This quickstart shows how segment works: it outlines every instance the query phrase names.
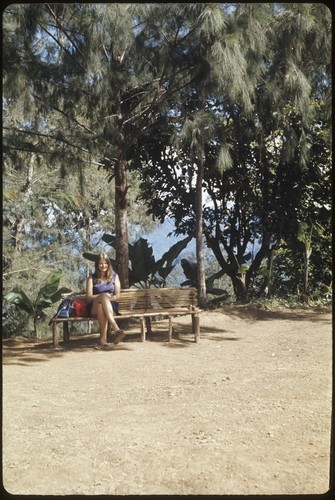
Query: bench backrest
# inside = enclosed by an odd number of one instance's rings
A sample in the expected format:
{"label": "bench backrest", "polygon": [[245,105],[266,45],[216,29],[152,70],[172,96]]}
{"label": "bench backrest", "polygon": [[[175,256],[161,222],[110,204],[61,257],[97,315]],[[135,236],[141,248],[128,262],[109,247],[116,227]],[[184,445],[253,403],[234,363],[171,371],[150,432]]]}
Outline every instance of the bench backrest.
{"label": "bench backrest", "polygon": [[120,314],[128,314],[135,313],[139,314],[151,311],[152,309],[159,311],[178,310],[182,310],[193,306],[197,306],[197,292],[195,288],[153,288],[151,289],[122,289],[120,298],[118,302]]}
{"label": "bench backrest", "polygon": [[134,289],[136,290],[128,289],[122,289],[120,299],[118,300],[119,308],[119,314],[127,314],[136,313],[138,314],[145,313],[147,308],[147,295],[145,289]]}

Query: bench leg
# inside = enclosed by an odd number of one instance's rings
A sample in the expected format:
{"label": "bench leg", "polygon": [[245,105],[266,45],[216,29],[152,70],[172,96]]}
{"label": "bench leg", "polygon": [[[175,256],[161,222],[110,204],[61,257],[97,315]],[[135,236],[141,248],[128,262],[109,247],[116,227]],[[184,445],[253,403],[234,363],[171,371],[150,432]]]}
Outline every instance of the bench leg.
{"label": "bench leg", "polygon": [[141,334],[141,341],[144,342],[145,342],[145,318],[143,317],[140,318]]}
{"label": "bench leg", "polygon": [[196,341],[197,343],[200,338],[200,321],[199,314],[192,314],[192,329],[195,336],[195,343]]}
{"label": "bench leg", "polygon": [[169,343],[172,339],[172,317],[170,316],[168,317],[169,323],[169,328],[168,337]]}
{"label": "bench leg", "polygon": [[63,324],[63,338],[64,342],[69,342],[69,328],[68,321],[64,321]]}
{"label": "bench leg", "polygon": [[151,317],[147,317],[146,316],[145,321],[147,332],[150,336],[152,333],[152,328]]}
{"label": "bench leg", "polygon": [[54,348],[59,348],[59,340],[58,329],[58,325],[54,320],[53,325],[53,344]]}

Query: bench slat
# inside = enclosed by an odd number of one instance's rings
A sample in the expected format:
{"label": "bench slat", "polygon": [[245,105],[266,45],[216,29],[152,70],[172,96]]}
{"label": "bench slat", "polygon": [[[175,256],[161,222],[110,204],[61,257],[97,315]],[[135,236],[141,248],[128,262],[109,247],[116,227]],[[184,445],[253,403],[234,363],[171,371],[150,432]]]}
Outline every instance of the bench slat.
{"label": "bench slat", "polygon": [[[122,312],[114,318],[119,319],[135,317],[147,317],[164,316],[168,316],[172,314],[179,315],[196,315],[203,311],[199,309],[176,309],[169,310],[157,310],[147,311],[149,310],[137,311],[135,314],[131,311],[127,312],[127,311]],[[76,317],[64,318],[57,318],[53,319],[53,322],[61,323],[71,321],[69,322],[78,321],[98,321],[97,317],[75,316]]]}
{"label": "bench slat", "polygon": [[[119,314],[122,315],[126,315],[124,314],[131,315],[136,313],[137,314],[141,314],[146,312],[147,310],[147,309],[142,307],[136,308],[119,307]],[[118,317],[117,315],[116,317]]]}

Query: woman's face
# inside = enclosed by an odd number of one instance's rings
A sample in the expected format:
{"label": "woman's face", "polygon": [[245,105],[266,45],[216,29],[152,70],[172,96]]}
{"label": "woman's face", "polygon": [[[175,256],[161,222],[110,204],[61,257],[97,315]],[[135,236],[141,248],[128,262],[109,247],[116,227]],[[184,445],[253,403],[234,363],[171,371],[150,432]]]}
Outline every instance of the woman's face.
{"label": "woman's face", "polygon": [[98,264],[98,268],[101,273],[103,273],[107,272],[108,268],[108,264],[106,260],[102,259],[103,260],[100,260]]}

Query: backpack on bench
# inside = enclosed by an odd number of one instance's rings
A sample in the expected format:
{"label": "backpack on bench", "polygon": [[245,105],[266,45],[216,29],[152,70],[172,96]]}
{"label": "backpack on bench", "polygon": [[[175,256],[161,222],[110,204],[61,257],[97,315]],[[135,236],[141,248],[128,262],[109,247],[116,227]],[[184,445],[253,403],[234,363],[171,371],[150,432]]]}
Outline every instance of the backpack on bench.
{"label": "backpack on bench", "polygon": [[72,317],[76,315],[75,309],[73,306],[73,298],[69,297],[66,297],[59,306],[57,312],[54,317],[61,318],[68,318]]}

